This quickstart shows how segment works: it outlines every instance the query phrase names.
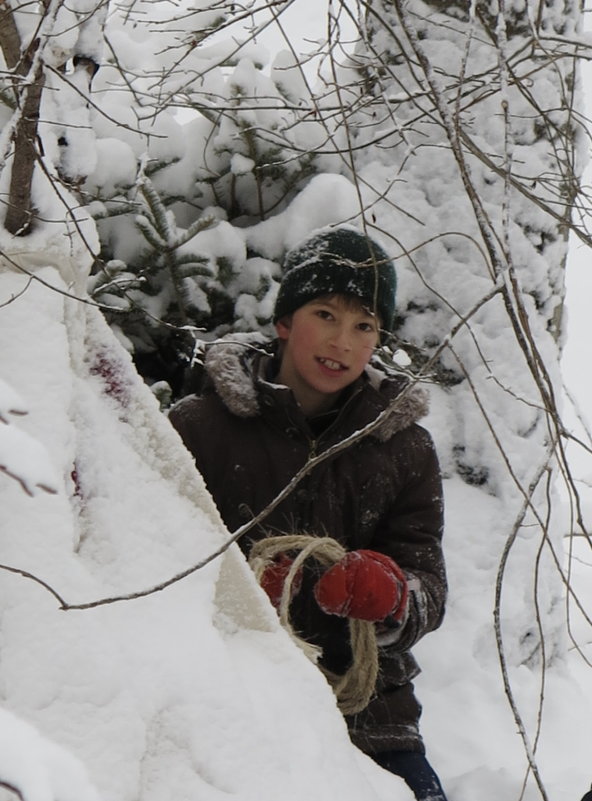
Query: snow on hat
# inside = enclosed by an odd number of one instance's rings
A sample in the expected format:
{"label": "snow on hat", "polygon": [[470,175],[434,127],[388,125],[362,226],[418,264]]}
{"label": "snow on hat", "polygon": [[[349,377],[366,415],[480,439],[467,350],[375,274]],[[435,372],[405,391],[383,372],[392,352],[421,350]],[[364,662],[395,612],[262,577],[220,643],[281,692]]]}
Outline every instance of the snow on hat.
{"label": "snow on hat", "polygon": [[393,263],[379,245],[356,228],[349,226],[340,226],[319,231],[286,253],[283,265],[283,275],[277,296],[273,318],[274,322],[293,312],[306,303],[321,295],[342,294],[358,298],[379,315],[383,330],[391,331],[395,313],[396,275]]}

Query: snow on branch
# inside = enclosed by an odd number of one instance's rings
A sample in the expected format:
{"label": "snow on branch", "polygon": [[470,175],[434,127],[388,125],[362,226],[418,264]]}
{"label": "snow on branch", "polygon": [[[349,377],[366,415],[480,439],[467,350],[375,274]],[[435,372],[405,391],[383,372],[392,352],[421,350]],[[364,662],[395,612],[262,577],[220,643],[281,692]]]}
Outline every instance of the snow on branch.
{"label": "snow on branch", "polygon": [[45,448],[38,440],[11,424],[11,418],[17,416],[25,416],[29,410],[18,393],[0,378],[0,471],[16,481],[28,495],[33,496],[40,490],[54,495],[57,491],[58,483],[56,473]]}
{"label": "snow on branch", "polygon": [[63,748],[45,737],[31,725],[7,710],[0,708],[0,786],[13,793],[22,801],[98,801],[99,796],[95,788],[91,784],[86,771],[81,762]]}

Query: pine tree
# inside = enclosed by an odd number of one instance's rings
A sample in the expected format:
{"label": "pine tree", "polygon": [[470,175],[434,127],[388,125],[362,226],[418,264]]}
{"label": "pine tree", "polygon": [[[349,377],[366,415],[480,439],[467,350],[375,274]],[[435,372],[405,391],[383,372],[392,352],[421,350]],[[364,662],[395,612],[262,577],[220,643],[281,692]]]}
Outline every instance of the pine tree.
{"label": "pine tree", "polygon": [[[310,123],[300,132],[297,126],[302,78],[293,57],[279,55],[268,77],[257,60],[258,48],[243,54],[222,46],[204,58],[206,33],[199,42],[169,48],[167,61],[149,70],[127,57],[131,35],[138,36],[138,28],[149,35],[149,24],[133,11],[131,21],[116,15],[110,19],[107,35],[111,43],[110,66],[101,70],[93,87],[98,96],[93,129],[97,132],[98,165],[79,190],[99,226],[102,246],[90,285],[92,297],[106,306],[106,315],[133,354],[138,367],[148,382],[167,380],[177,396],[198,337],[209,339],[227,332],[269,324],[269,294],[277,284],[277,265],[245,242],[244,229],[281,213],[321,166],[310,143],[315,134]],[[124,96],[137,119],[123,134],[117,126]],[[113,163],[113,142],[116,135],[122,157]],[[165,27],[174,29],[176,20],[167,20]],[[150,87],[158,81],[158,94]]]}

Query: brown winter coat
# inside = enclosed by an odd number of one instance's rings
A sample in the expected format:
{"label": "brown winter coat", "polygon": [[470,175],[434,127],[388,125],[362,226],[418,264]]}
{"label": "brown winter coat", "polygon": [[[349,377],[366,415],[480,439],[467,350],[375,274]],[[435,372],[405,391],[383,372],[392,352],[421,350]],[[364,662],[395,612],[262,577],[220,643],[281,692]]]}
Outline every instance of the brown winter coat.
{"label": "brown winter coat", "polygon": [[[411,585],[409,617],[402,629],[382,635],[376,695],[364,711],[347,719],[352,740],[368,753],[390,750],[424,750],[418,727],[420,711],[411,682],[420,670],[409,650],[424,634],[440,626],[447,590],[441,545],[442,527],[442,499],[440,471],[430,435],[415,422],[427,412],[424,391],[409,388],[406,377],[384,373],[372,364],[350,389],[339,410],[322,419],[306,420],[288,388],[272,383],[277,369],[273,343],[253,345],[253,340],[235,338],[210,346],[205,364],[206,379],[203,391],[180,400],[169,416],[193,456],[230,532],[255,516],[280,492],[311,455],[318,454],[374,420],[386,407],[390,409],[378,428],[338,454],[319,464],[269,516],[256,531],[250,531],[240,545],[247,554],[251,543],[269,533],[311,533],[333,536],[349,550],[365,548],[388,554],[406,571]],[[320,612],[310,590],[317,576],[305,576],[303,588],[292,604],[291,613],[296,629],[307,639],[322,647],[324,664],[333,671],[344,672],[350,663],[347,623],[340,618]]]}

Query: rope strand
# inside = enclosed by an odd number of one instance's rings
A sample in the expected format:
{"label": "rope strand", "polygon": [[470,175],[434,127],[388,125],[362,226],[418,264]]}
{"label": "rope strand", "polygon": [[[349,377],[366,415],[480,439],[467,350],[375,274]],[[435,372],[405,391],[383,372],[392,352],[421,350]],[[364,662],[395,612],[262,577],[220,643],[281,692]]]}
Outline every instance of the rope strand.
{"label": "rope strand", "polygon": [[351,665],[343,675],[335,674],[318,664],[322,653],[320,648],[309,643],[297,634],[291,624],[289,610],[292,597],[292,585],[306,559],[313,558],[324,567],[329,567],[342,559],[347,552],[337,541],[329,537],[316,537],[308,535],[281,535],[263,539],[254,544],[250,552],[249,563],[259,583],[266,567],[282,552],[299,551],[291,566],[285,580],[279,608],[280,623],[309,659],[317,664],[326,677],[336,696],[338,705],[343,715],[351,715],[361,711],[367,706],[374,692],[378,671],[378,655],[374,623],[353,619],[348,620],[352,661]]}

